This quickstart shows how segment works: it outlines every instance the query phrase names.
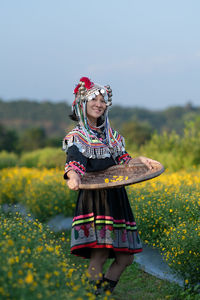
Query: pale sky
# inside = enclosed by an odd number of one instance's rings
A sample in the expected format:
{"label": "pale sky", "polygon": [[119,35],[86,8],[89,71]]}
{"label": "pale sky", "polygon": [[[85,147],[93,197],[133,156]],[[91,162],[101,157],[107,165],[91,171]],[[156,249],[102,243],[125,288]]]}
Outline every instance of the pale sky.
{"label": "pale sky", "polygon": [[184,105],[190,100],[195,106],[200,106],[200,1],[196,0],[162,0],[143,0],[139,1],[131,0],[103,0],[99,1],[91,0],[56,0],[0,0],[0,98],[7,100],[23,98],[35,100],[67,101],[70,105],[73,100],[73,90],[80,77],[87,76],[95,82],[103,85],[109,84],[113,90],[113,104],[118,104],[126,106],[136,106],[154,109],[161,109],[175,105]]}

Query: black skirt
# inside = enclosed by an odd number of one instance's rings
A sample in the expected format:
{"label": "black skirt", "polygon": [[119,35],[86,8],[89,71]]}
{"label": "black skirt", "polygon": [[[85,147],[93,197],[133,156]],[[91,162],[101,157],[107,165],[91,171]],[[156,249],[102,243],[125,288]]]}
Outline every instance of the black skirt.
{"label": "black skirt", "polygon": [[142,251],[142,244],[138,233],[136,223],[128,199],[125,188],[121,188],[94,190],[80,190],[79,193],[74,218],[73,218],[71,238],[71,253],[86,258],[90,258],[92,248],[105,248],[109,249],[109,257],[111,258],[115,257],[115,251],[125,252],[130,254],[137,253]]}

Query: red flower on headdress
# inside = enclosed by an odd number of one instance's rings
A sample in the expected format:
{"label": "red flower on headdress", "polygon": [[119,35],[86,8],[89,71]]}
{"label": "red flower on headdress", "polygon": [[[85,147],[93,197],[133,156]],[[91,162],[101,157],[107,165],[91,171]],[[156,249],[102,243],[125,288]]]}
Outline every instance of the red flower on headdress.
{"label": "red flower on headdress", "polygon": [[[80,78],[80,81],[85,82],[85,86],[87,90],[91,89],[94,85],[93,81],[92,83],[91,80],[87,77],[84,77]],[[80,84],[78,84],[74,90],[74,94],[77,94],[80,87]]]}

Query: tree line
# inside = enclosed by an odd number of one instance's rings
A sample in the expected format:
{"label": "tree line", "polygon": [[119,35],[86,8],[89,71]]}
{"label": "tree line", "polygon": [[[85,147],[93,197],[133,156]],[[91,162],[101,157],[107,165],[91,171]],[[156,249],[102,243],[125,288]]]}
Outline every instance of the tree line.
{"label": "tree line", "polygon": [[[69,115],[71,112],[71,106],[64,102],[54,103],[48,101],[42,102],[24,100],[12,101],[6,101],[0,100],[0,150],[19,153],[49,146],[54,147],[61,147],[62,138],[75,124],[70,120]],[[186,123],[193,121],[200,116],[200,107],[194,107],[190,102],[187,105],[170,107],[166,109],[158,111],[135,107],[127,107],[115,106],[111,107],[109,114],[111,123],[113,127],[123,134],[126,139],[127,145],[130,146],[134,143],[139,147],[149,141],[154,133],[162,134],[164,132],[170,133],[174,130],[178,135],[183,135]]]}

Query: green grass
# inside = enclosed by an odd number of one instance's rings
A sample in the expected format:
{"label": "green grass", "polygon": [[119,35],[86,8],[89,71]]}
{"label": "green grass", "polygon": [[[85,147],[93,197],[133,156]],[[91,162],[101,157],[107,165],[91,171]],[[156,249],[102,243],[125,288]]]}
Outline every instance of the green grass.
{"label": "green grass", "polygon": [[118,300],[119,299],[123,299],[123,296],[126,295],[126,300],[138,299],[142,300],[151,299],[178,299],[176,294],[180,294],[182,290],[178,285],[167,282],[150,275],[139,269],[138,265],[135,263],[127,268],[122,276],[120,281],[114,293],[114,299]]}
{"label": "green grass", "polygon": [[[159,279],[147,273],[140,269],[138,264],[134,262],[134,263],[125,270],[120,279],[118,284],[115,289],[111,297],[112,299],[117,300],[161,300],[165,299],[176,300],[200,300],[200,295],[193,294],[190,290],[186,291],[176,283],[172,283],[168,281]],[[89,260],[84,259],[71,255],[70,259],[72,264],[79,266],[88,264]],[[112,261],[113,260],[108,260],[104,267],[104,272],[108,268]],[[104,296],[100,297],[97,299],[104,299]],[[66,251],[70,251],[70,249],[66,249]],[[70,232],[68,232],[68,233],[70,237]]]}

